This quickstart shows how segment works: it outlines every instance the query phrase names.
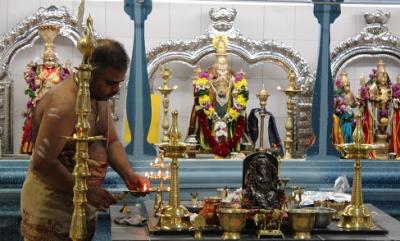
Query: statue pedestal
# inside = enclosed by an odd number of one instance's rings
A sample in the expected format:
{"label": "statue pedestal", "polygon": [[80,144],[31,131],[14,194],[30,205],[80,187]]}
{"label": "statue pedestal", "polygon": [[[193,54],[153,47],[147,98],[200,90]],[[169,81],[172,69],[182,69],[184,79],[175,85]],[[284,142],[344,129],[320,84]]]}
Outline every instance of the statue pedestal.
{"label": "statue pedestal", "polygon": [[388,135],[386,134],[376,134],[374,144],[378,144],[384,146],[383,148],[377,149],[375,150],[377,159],[383,160],[387,160],[389,159],[388,148]]}

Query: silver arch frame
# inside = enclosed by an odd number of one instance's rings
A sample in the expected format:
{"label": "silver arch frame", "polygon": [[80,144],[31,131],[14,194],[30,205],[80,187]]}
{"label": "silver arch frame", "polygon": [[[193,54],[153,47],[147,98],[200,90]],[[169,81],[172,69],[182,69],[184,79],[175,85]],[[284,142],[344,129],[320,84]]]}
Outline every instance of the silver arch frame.
{"label": "silver arch frame", "polygon": [[[13,105],[12,100],[13,96],[13,79],[9,70],[9,65],[15,56],[24,49],[32,47],[34,42],[39,38],[38,29],[41,24],[50,23],[60,27],[60,35],[71,40],[75,46],[76,46],[81,34],[82,33],[78,30],[83,28],[78,24],[77,20],[69,11],[66,7],[59,7],[51,6],[47,8],[39,8],[37,12],[32,15],[27,17],[11,30],[5,34],[0,39],[0,130],[1,150],[3,154],[14,156],[20,156],[17,154],[12,152],[13,147],[12,146],[13,141],[12,132],[13,126],[11,114],[13,110]],[[94,33],[96,38],[102,37],[98,33]]]}
{"label": "silver arch frame", "polygon": [[386,24],[390,17],[390,12],[385,13],[381,10],[377,10],[371,13],[368,12],[364,13],[364,18],[367,24],[359,34],[353,37],[351,37],[341,42],[336,46],[331,54],[331,69],[333,78],[336,79],[341,72],[353,61],[362,58],[377,58],[382,57],[394,59],[400,63],[400,39],[389,31]]}
{"label": "silver arch frame", "polygon": [[215,52],[212,44],[212,38],[216,35],[224,35],[228,37],[229,41],[227,52],[240,57],[246,62],[251,65],[261,62],[271,62],[276,64],[288,71],[289,69],[294,71],[297,77],[297,86],[304,90],[296,99],[295,107],[294,138],[298,142],[293,144],[293,151],[292,156],[298,158],[303,158],[311,136],[312,136],[311,125],[311,109],[312,91],[315,78],[310,71],[310,67],[298,52],[292,48],[282,43],[271,40],[253,40],[248,37],[241,34],[234,24],[234,20],[237,13],[235,9],[219,8],[221,9],[211,9],[209,13],[212,22],[207,32],[197,37],[193,40],[185,41],[180,40],[163,42],[156,47],[150,50],[147,55],[148,70],[151,89],[153,90],[154,74],[160,65],[173,61],[178,61],[194,67],[202,58]]}

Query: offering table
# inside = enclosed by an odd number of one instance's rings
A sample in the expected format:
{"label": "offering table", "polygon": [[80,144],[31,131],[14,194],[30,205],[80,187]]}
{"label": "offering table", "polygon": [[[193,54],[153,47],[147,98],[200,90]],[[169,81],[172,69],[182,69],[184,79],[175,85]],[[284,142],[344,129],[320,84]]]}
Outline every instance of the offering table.
{"label": "offering table", "polygon": [[[373,222],[383,230],[387,230],[380,232],[383,234],[372,234],[367,232],[360,231],[357,233],[354,231],[340,232],[313,232],[310,240],[383,240],[400,240],[400,222],[374,206],[370,204],[366,204],[370,211],[374,213]],[[111,240],[114,241],[153,240],[194,240],[194,232],[187,232],[159,233],[155,234],[149,231],[148,226],[139,227],[120,225],[113,222],[114,218],[121,215],[120,210],[122,206],[116,205],[110,207],[111,227]],[[151,218],[153,215],[152,210],[154,205],[153,201],[145,201],[143,204],[130,205],[131,214],[139,214],[147,216],[146,209]],[[243,232],[241,236],[242,240],[293,240],[292,235],[288,233],[287,236],[285,233],[285,239],[277,238],[265,238],[257,239],[256,233],[249,233]],[[203,240],[221,240],[222,232],[203,232]],[[335,222],[330,225],[336,224],[338,222]]]}

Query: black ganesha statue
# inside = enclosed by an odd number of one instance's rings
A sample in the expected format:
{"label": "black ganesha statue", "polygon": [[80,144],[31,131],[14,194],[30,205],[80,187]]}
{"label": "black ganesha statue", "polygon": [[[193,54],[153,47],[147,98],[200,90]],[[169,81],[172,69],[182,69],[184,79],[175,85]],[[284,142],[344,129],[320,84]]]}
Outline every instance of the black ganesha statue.
{"label": "black ganesha statue", "polygon": [[246,157],[243,162],[243,176],[242,185],[245,192],[243,206],[248,209],[276,209],[281,207],[281,196],[284,195],[281,190],[278,189],[279,180],[278,175],[278,160],[273,155],[268,152],[256,152]]}

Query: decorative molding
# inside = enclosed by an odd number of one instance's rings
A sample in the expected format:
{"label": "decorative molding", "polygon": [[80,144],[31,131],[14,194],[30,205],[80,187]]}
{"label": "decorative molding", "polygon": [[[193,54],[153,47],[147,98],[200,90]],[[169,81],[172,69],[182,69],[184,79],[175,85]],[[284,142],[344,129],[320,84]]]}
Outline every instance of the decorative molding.
{"label": "decorative molding", "polygon": [[390,13],[386,11],[386,13],[381,10],[377,10],[371,13],[367,12],[363,15],[367,25],[363,29],[357,36],[348,38],[337,45],[331,53],[331,69],[333,78],[336,79],[340,73],[344,70],[349,63],[357,59],[372,57],[385,57],[394,59],[400,62],[400,39],[388,30],[387,23],[390,18]]}

